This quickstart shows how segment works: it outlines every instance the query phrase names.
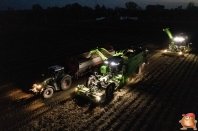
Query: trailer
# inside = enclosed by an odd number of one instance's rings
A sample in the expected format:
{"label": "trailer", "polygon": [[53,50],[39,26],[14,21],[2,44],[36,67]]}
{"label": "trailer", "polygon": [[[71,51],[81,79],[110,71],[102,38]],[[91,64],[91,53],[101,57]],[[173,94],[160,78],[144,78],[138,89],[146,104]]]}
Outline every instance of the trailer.
{"label": "trailer", "polygon": [[78,79],[78,77],[83,75],[89,72],[98,72],[99,69],[99,65],[103,63],[103,60],[107,60],[106,59],[111,57],[116,54],[115,50],[112,48],[111,48],[108,50],[104,48],[99,48],[95,49],[90,51],[91,52],[86,52],[79,55],[70,57],[68,58],[66,63],[66,67],[68,74],[75,78],[73,79]]}

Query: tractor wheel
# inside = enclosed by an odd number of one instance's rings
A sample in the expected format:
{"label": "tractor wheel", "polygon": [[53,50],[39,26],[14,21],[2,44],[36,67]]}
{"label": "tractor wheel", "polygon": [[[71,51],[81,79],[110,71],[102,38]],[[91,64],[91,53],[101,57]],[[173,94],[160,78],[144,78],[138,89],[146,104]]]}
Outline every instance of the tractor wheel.
{"label": "tractor wheel", "polygon": [[88,78],[86,82],[86,87],[88,87],[88,88],[92,85],[93,84],[91,83],[96,81],[96,78],[93,76],[92,76]]}
{"label": "tractor wheel", "polygon": [[49,98],[53,95],[54,91],[51,87],[49,87],[45,89],[43,93],[43,97],[47,99],[48,98]]}
{"label": "tractor wheel", "polygon": [[67,76],[66,76],[62,78],[61,83],[61,88],[62,90],[66,90],[69,89],[72,83],[71,77]]}
{"label": "tractor wheel", "polygon": [[106,88],[106,97],[109,98],[113,96],[114,90],[114,86],[115,85],[111,84]]}

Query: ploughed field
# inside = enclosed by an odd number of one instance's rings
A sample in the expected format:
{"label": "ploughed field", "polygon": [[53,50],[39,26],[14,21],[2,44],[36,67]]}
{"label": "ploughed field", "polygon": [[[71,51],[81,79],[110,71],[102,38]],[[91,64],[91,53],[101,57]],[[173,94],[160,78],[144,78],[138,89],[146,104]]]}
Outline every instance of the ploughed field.
{"label": "ploughed field", "polygon": [[[1,130],[47,130],[70,130],[74,131],[85,130],[103,130],[107,131],[114,130],[165,130],[178,130],[182,127],[179,121],[183,114],[191,112],[198,114],[197,100],[198,96],[197,82],[198,74],[198,51],[195,47],[189,54],[184,57],[178,58],[179,57],[162,56],[161,51],[166,40],[163,33],[155,32],[156,36],[146,31],[144,33],[133,31],[131,33],[121,28],[116,28],[99,26],[87,28],[89,26],[77,26],[71,25],[67,28],[53,27],[40,27],[37,32],[34,28],[25,29],[21,32],[17,27],[10,35],[5,33],[2,44],[1,59],[1,75],[0,100],[0,124]],[[43,99],[28,92],[31,87],[30,79],[37,75],[42,69],[54,64],[60,64],[64,65],[64,60],[67,56],[77,54],[104,44],[110,44],[116,49],[127,47],[134,45],[140,45],[146,47],[150,50],[149,55],[149,64],[145,66],[141,75],[137,76],[129,83],[119,91],[114,93],[114,98],[108,102],[100,105],[94,105],[88,101],[83,99],[77,99],[74,94],[74,90],[77,84],[84,84],[88,75],[83,76],[78,80],[73,82],[72,87],[67,91],[56,92],[51,99]],[[19,31],[18,35],[15,31]]]}

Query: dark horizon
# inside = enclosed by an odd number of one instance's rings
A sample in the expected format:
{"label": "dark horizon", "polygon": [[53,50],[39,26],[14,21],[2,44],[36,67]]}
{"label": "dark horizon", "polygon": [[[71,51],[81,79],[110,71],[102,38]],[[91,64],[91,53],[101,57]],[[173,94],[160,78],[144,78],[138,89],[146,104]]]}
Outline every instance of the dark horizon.
{"label": "dark horizon", "polygon": [[[21,2],[14,1],[4,1],[0,0],[1,5],[0,7],[0,11],[5,11],[9,9],[7,8],[11,8],[15,10],[25,10],[32,9],[32,6],[36,4],[38,4],[44,9],[48,8],[49,7],[60,7],[60,8],[65,6],[65,5],[77,3],[81,5],[81,6],[85,6],[89,7],[94,8],[94,7],[96,3],[100,5],[101,6],[103,5],[108,8],[113,8],[118,7],[125,8],[125,3],[129,1],[124,2],[116,1],[118,2],[114,3],[106,1],[102,2],[98,0],[92,1],[80,2],[80,0],[72,0],[65,2],[61,1],[53,2],[52,0],[47,2],[39,1],[40,0],[31,1],[27,2],[26,0],[22,0]],[[138,2],[132,1],[130,2],[134,2],[143,9],[145,9],[147,5],[155,5],[159,4],[160,5],[164,5],[165,7],[165,9],[173,9],[179,7],[177,6],[182,6],[182,9],[184,9],[188,6],[186,5],[190,2],[147,2],[149,1],[145,2],[136,1]],[[198,3],[191,1],[196,5],[194,6],[198,6]]]}

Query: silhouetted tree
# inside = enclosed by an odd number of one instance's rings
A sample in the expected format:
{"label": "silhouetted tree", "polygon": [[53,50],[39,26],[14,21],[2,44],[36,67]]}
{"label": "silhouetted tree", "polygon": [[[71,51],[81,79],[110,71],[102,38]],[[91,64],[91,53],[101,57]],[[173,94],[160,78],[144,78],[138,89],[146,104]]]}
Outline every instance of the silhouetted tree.
{"label": "silhouetted tree", "polygon": [[176,8],[174,9],[178,10],[182,10],[183,6],[181,5]]}
{"label": "silhouetted tree", "polygon": [[36,4],[32,6],[32,10],[35,11],[42,11],[44,9],[38,4]]}
{"label": "silhouetted tree", "polygon": [[187,5],[186,10],[193,10],[195,8],[195,4],[193,2],[189,2]]}
{"label": "silhouetted tree", "polygon": [[46,21],[46,17],[44,13],[44,9],[38,4],[36,4],[32,6],[33,16],[34,21],[37,22]]}
{"label": "silhouetted tree", "polygon": [[131,10],[138,10],[139,8],[139,6],[134,2],[129,2],[131,1],[125,3],[125,5],[126,9]]}
{"label": "silhouetted tree", "polygon": [[94,6],[95,10],[100,10],[101,8],[102,7],[98,4],[96,4],[95,8]]}
{"label": "silhouetted tree", "polygon": [[101,6],[99,4],[95,4],[97,5],[93,8],[95,8],[95,13],[96,17],[101,17],[102,16],[101,11]]}

